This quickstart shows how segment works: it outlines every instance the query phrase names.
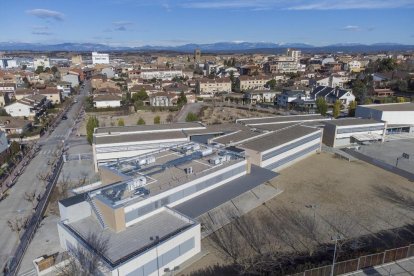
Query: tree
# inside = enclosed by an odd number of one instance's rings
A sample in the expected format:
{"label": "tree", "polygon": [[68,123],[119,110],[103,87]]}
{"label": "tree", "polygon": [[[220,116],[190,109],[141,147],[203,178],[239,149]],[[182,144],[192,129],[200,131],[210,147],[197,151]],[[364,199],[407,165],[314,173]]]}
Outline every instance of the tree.
{"label": "tree", "polygon": [[160,121],[161,119],[159,115],[158,115],[154,117],[154,124],[160,124]]}
{"label": "tree", "polygon": [[28,220],[26,217],[22,217],[18,218],[14,218],[7,221],[7,224],[11,231],[16,233],[17,237],[17,239],[20,243],[20,233],[26,226],[26,224]]}
{"label": "tree", "polygon": [[197,115],[191,112],[189,112],[186,117],[186,122],[190,122],[199,121],[199,119]]}
{"label": "tree", "polygon": [[58,72],[58,68],[55,66],[54,65],[51,69],[52,73],[55,74]]}
{"label": "tree", "polygon": [[348,110],[348,116],[353,117],[355,116],[355,112],[357,104],[357,102],[355,101],[353,101],[349,103]]}
{"label": "tree", "polygon": [[81,275],[97,275],[104,274],[100,271],[101,263],[101,259],[107,252],[109,248],[109,238],[102,233],[93,232],[89,232],[85,239],[85,241],[89,248],[85,248],[82,244],[78,244],[76,247],[70,248],[70,256],[68,260],[66,265],[57,268],[56,274],[64,276]]}
{"label": "tree", "polygon": [[98,127],[99,127],[99,120],[95,117],[97,116],[92,116],[88,119],[86,127],[87,135],[87,142],[88,140],[89,144],[92,144],[93,140],[93,133],[95,128]]}
{"label": "tree", "polygon": [[23,65],[22,66],[22,70],[26,70],[27,69],[27,65],[25,64]]}
{"label": "tree", "polygon": [[266,83],[266,86],[270,88],[272,90],[274,90],[276,87],[277,83],[278,82],[274,79],[271,80]]}
{"label": "tree", "polygon": [[405,98],[403,97],[397,97],[396,99],[397,103],[404,103],[405,102]]}
{"label": "tree", "polygon": [[146,124],[145,120],[141,117],[140,116],[137,122],[137,125],[145,125]]}
{"label": "tree", "polygon": [[42,66],[38,66],[35,71],[36,74],[39,74],[44,72],[44,67]]}
{"label": "tree", "polygon": [[324,116],[326,115],[328,107],[326,102],[324,98],[322,97],[320,97],[316,99],[316,105],[318,113],[319,113]]}
{"label": "tree", "polygon": [[144,101],[148,99],[149,97],[145,89],[143,88],[141,88],[141,90],[133,94],[131,98],[133,102],[142,101]]}
{"label": "tree", "polygon": [[179,99],[178,97],[177,104],[178,106],[182,106],[186,104],[187,103],[187,99],[183,91],[180,94]]}
{"label": "tree", "polygon": [[24,197],[25,200],[31,203],[33,208],[34,208],[36,203],[35,204],[36,198],[36,192],[34,191],[30,192],[25,192]]}
{"label": "tree", "polygon": [[123,118],[119,118],[121,119],[118,119],[118,126],[125,126],[125,123]]}
{"label": "tree", "polygon": [[333,116],[334,118],[338,118],[340,115],[341,106],[341,102],[338,100],[336,100],[333,107]]}

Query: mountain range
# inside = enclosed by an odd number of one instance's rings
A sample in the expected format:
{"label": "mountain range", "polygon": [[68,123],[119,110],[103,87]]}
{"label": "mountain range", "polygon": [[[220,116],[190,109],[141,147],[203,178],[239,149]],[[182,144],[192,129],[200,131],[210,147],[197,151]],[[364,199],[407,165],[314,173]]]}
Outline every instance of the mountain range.
{"label": "mountain range", "polygon": [[31,43],[9,42],[0,42],[0,51],[62,51],[79,52],[102,51],[110,52],[117,51],[164,51],[183,52],[187,53],[192,52],[197,48],[204,52],[255,52],[276,53],[284,51],[287,48],[292,48],[299,49],[305,52],[364,52],[387,51],[397,51],[414,50],[414,45],[408,45],[393,43],[379,43],[373,44],[345,43],[335,44],[324,46],[318,46],[302,43],[281,43],[259,42],[255,43],[251,42],[222,42],[206,44],[187,44],[176,46],[156,46],[148,45],[136,47],[114,46],[92,43],[72,43],[50,44]]}

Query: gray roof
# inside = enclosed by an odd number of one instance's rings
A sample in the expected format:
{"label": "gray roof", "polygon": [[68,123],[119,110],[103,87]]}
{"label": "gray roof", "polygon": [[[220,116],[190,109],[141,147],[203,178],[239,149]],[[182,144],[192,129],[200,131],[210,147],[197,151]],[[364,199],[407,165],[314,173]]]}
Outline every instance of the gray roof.
{"label": "gray roof", "polygon": [[370,124],[383,123],[384,125],[384,122],[379,121],[372,119],[354,118],[343,118],[345,119],[330,120],[332,121],[323,122],[326,124],[330,124],[338,126],[344,126],[361,125]]}
{"label": "gray roof", "polygon": [[184,134],[185,133],[190,136],[196,135],[213,134],[230,133],[239,130],[247,128],[239,124],[229,123],[223,123],[225,124],[221,124],[207,125],[205,129],[202,129],[184,130]]}
{"label": "gray roof", "polygon": [[111,132],[112,133],[135,132],[144,131],[149,131],[154,130],[152,131],[165,130],[172,130],[176,129],[178,130],[192,128],[204,128],[205,126],[198,122],[192,122],[188,123],[176,123],[166,124],[144,125],[129,126],[119,127],[101,127],[96,129],[94,133],[98,134]]}
{"label": "gray roof", "polygon": [[383,104],[365,105],[361,105],[361,107],[369,108],[381,111],[414,111],[414,103],[395,103],[393,104]]}
{"label": "gray roof", "polygon": [[62,205],[66,207],[74,205],[82,202],[85,201],[87,193],[83,193],[81,194],[80,194],[73,196],[70,197],[59,201]]}
{"label": "gray roof", "polygon": [[186,138],[187,136],[181,131],[170,131],[166,132],[142,133],[138,133],[119,135],[97,136],[94,137],[95,144],[108,144],[117,143],[134,142],[145,141],[162,140],[171,139]]}
{"label": "gray roof", "polygon": [[237,122],[245,125],[251,125],[270,124],[276,124],[280,123],[308,121],[323,120],[330,120],[330,118],[319,115],[292,115],[290,116],[281,116],[269,117],[261,118],[241,119],[237,120]]}
{"label": "gray roof", "polygon": [[278,174],[272,171],[253,165],[251,168],[251,173],[238,178],[223,185],[185,202],[174,207],[174,209],[190,217],[195,218],[236,197],[277,176]]}
{"label": "gray roof", "polygon": [[239,147],[247,149],[256,150],[254,151],[262,152],[284,144],[301,137],[315,132],[320,131],[320,130],[315,128],[303,126],[292,126],[294,127],[287,128],[283,130],[270,133],[269,134],[239,145]]}
{"label": "gray roof", "polygon": [[247,139],[251,139],[257,136],[262,135],[263,135],[263,133],[251,130],[241,130],[241,131],[220,137],[214,139],[213,141],[220,144],[227,145],[231,143],[239,143]]}
{"label": "gray roof", "polygon": [[94,217],[90,216],[81,220],[66,225],[71,229],[75,230],[85,242],[86,241],[90,232],[98,233],[102,232],[103,237],[108,239],[108,250],[103,257],[113,266],[123,263],[145,251],[145,250],[154,246],[155,242],[150,240],[151,237],[159,236],[160,241],[165,240],[180,231],[188,228],[195,224],[194,221],[180,217],[169,210],[165,210],[124,229],[126,230],[116,233],[108,228],[102,230],[102,228],[99,223]]}

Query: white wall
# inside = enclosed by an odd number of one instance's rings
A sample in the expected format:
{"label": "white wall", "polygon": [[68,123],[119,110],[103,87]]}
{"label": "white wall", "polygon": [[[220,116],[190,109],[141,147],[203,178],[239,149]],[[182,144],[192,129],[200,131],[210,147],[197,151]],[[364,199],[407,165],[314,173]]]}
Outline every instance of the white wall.
{"label": "white wall", "polygon": [[62,221],[66,220],[70,223],[75,221],[80,220],[89,216],[91,216],[91,212],[92,212],[90,204],[86,201],[82,201],[82,202],[67,207],[63,206],[59,201],[59,207],[60,217]]}
{"label": "white wall", "polygon": [[110,101],[94,101],[95,107],[99,108],[116,107],[120,107],[121,105],[121,104],[120,100],[112,100]]}

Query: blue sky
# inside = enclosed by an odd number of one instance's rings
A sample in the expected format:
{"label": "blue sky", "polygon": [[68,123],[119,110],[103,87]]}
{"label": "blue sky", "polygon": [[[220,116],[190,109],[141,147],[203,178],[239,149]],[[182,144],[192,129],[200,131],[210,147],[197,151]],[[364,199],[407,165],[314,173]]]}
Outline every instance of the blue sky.
{"label": "blue sky", "polygon": [[281,43],[294,42],[307,43],[315,45],[326,45],[336,43],[366,43],[391,42],[407,44],[414,44],[414,0],[230,0],[90,0],[2,0],[0,22],[0,41],[52,43],[73,42],[83,43],[88,42],[130,46],[153,45],[179,45],[189,43],[208,43],[228,41],[271,42]]}

